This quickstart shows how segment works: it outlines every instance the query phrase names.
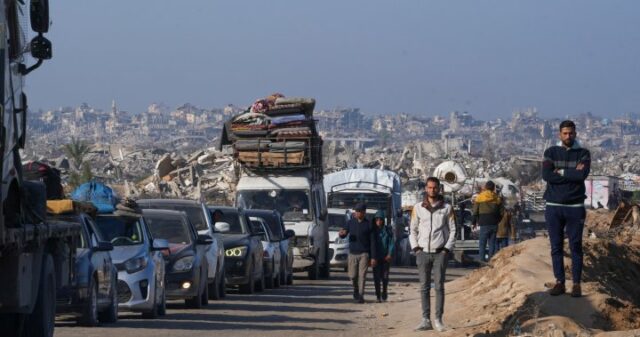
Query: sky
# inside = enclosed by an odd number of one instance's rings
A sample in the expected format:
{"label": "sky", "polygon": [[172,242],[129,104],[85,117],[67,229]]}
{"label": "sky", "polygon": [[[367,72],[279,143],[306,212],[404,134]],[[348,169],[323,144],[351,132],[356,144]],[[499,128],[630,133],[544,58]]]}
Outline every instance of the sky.
{"label": "sky", "polygon": [[317,108],[358,107],[365,113],[386,114],[403,112],[425,116],[446,115],[452,111],[467,111],[484,120],[510,116],[513,110],[535,107],[544,118],[590,112],[605,117],[640,111],[640,0],[502,0],[441,0],[353,0],[295,1],[274,0],[230,1],[208,0],[50,0],[52,27],[46,36],[53,42],[53,58],[26,79],[31,109],[53,109],[63,106],[76,106],[83,102],[107,110],[114,98],[120,108],[132,112],[143,112],[153,102],[175,107],[188,102],[204,108],[222,107],[228,104],[245,106],[276,91],[289,96],[316,97]]}

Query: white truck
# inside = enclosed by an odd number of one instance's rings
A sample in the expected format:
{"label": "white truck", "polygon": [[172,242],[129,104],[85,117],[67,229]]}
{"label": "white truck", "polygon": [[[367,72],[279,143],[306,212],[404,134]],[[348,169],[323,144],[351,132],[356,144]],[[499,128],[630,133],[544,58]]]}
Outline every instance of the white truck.
{"label": "white truck", "polygon": [[386,218],[384,223],[392,228],[396,242],[396,263],[406,260],[405,255],[409,255],[408,244],[402,242],[407,240],[404,220],[402,212],[402,192],[400,178],[395,172],[377,169],[348,169],[325,175],[324,180],[324,187],[327,194],[327,206],[331,213],[339,215],[352,210],[358,202],[364,202],[367,207],[367,217],[371,217],[379,210],[384,210]]}
{"label": "white truck", "polygon": [[[269,104],[266,99],[258,101],[270,107],[262,111],[250,111],[234,117],[225,124],[221,145],[232,145],[236,158],[238,178],[235,203],[238,208],[276,210],[282,215],[285,228],[296,232],[292,242],[294,256],[293,269],[299,271],[307,271],[309,279],[328,278],[330,257],[326,219],[326,202],[323,184],[322,149],[322,139],[318,133],[312,116],[315,100],[302,98],[279,98]],[[242,123],[250,119],[250,131],[246,131],[247,126]]]}
{"label": "white truck", "polygon": [[[23,91],[24,77],[42,64],[43,60],[51,58],[51,43],[42,35],[48,31],[49,23],[48,0],[35,0],[27,1],[9,0],[0,2],[0,75],[2,79],[0,93],[4,93],[0,111],[2,126],[0,130],[1,148],[0,167],[2,178],[0,217],[0,336],[53,337],[57,291],[70,286],[73,281],[73,267],[81,227],[79,223],[59,221],[47,221],[45,212],[46,194],[44,184],[23,181],[19,149],[24,148],[26,137],[27,98]],[[26,40],[28,32],[24,30],[27,12],[30,16],[31,28],[38,33],[29,44]],[[32,66],[25,65],[26,50],[38,61]]]}

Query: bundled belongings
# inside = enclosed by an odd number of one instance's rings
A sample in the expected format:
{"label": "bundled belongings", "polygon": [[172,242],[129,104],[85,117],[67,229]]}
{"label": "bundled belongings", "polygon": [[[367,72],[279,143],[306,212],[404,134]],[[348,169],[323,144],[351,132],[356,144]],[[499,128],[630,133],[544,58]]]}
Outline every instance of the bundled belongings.
{"label": "bundled belongings", "polygon": [[72,192],[71,196],[73,200],[90,202],[94,204],[98,211],[98,213],[110,213],[114,211],[118,199],[113,190],[105,184],[94,181],[89,182],[81,185]]}
{"label": "bundled belongings", "polygon": [[72,199],[64,199],[60,200],[47,200],[46,207],[47,205],[47,213],[52,215],[73,214],[85,213],[95,218],[97,214],[97,209],[91,202],[71,200]]}
{"label": "bundled belongings", "polygon": [[249,110],[234,117],[225,123],[220,148],[224,145],[232,145],[235,157],[246,167],[259,168],[276,168],[321,167],[321,151],[322,141],[316,129],[316,122],[313,118],[313,110],[315,106],[315,100],[311,98],[286,98],[281,94],[277,93],[255,102]]}
{"label": "bundled belongings", "polygon": [[64,199],[64,194],[61,182],[60,171],[53,167],[42,162],[32,161],[22,165],[22,169],[24,180],[31,181],[40,181],[44,183],[46,191],[47,200]]}

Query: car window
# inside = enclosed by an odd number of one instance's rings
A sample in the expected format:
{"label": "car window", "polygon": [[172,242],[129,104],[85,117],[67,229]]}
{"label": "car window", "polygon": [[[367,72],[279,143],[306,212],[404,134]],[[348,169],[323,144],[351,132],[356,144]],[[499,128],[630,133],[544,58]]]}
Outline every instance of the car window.
{"label": "car window", "polygon": [[241,219],[238,213],[233,211],[225,210],[222,216],[221,222],[227,222],[230,226],[230,230],[224,234],[246,234],[247,232],[241,222]]}
{"label": "car window", "polygon": [[[123,246],[143,244],[144,242],[144,237],[142,228],[139,217],[117,216],[106,215],[97,217],[97,226],[105,239],[103,240],[110,241],[115,246]],[[97,239],[100,239],[99,234]]]}
{"label": "car window", "polygon": [[172,217],[156,215],[148,216],[150,215],[145,215],[147,222],[153,238],[165,239],[171,244],[180,244],[184,245],[192,243],[190,232],[187,223],[182,220],[184,219],[177,217]]}
{"label": "car window", "polygon": [[188,204],[177,204],[163,203],[155,204],[145,203],[141,206],[144,208],[151,209],[158,209],[171,210],[182,211],[186,213],[188,218],[198,231],[203,230],[208,230],[207,224],[204,213],[201,206],[198,204],[186,205]]}

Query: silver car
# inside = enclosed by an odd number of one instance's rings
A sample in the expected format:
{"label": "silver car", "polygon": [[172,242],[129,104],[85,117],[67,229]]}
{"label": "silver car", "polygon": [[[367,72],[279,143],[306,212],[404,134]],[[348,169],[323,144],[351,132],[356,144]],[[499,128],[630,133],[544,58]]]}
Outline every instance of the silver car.
{"label": "silver car", "polygon": [[103,234],[104,238],[112,243],[114,248],[110,255],[118,271],[118,308],[122,310],[141,312],[145,318],[153,318],[166,314],[165,271],[165,262],[161,251],[169,248],[168,241],[161,239],[152,240],[148,227],[143,216],[127,213],[127,215],[103,214],[98,215],[96,222]]}
{"label": "silver car", "polygon": [[250,219],[252,225],[255,233],[259,233],[263,247],[263,265],[265,277],[265,284],[266,288],[276,288],[287,282],[281,278],[283,262],[282,257],[282,253],[280,247],[280,241],[276,239],[267,224],[265,219],[251,216]]}

